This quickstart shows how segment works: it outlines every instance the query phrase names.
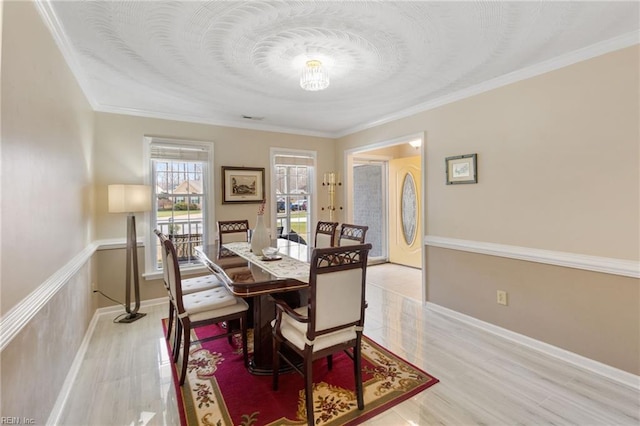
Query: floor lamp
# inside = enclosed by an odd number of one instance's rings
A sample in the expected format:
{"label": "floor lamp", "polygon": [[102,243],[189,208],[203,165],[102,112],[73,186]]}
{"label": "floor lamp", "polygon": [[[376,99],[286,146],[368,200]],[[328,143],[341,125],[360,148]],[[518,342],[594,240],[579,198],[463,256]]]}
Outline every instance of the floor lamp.
{"label": "floor lamp", "polygon": [[[110,213],[128,213],[127,220],[126,270],[126,284],[125,307],[127,315],[118,321],[122,323],[130,323],[146,315],[147,314],[138,312],[140,305],[140,297],[138,271],[137,248],[137,238],[135,220],[135,213],[149,211],[151,208],[151,188],[146,185],[126,185],[119,184],[108,186],[108,200]],[[131,282],[133,276],[133,287],[135,302],[133,309],[131,307]]]}

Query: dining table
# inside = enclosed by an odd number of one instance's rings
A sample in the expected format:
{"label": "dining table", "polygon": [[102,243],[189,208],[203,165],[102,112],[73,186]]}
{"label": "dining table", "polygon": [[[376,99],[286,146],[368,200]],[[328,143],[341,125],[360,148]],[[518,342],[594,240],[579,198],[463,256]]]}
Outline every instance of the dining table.
{"label": "dining table", "polygon": [[278,299],[284,299],[290,306],[297,307],[306,305],[308,297],[308,285],[311,253],[313,248],[307,245],[284,239],[277,239],[271,241],[271,246],[279,248],[276,256],[267,257],[260,253],[253,253],[249,242],[215,243],[196,247],[195,252],[198,259],[213,273],[220,277],[229,291],[235,296],[244,298],[250,304],[249,327],[253,329],[253,349],[248,368],[250,373],[258,375],[272,375],[273,344],[271,323],[275,317],[275,303],[271,295],[278,294]]}

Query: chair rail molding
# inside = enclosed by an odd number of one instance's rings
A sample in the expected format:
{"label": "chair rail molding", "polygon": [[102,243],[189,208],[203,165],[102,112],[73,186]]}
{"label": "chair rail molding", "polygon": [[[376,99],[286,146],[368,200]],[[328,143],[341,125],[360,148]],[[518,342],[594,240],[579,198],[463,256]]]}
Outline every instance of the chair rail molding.
{"label": "chair rail molding", "polygon": [[640,262],[631,260],[595,256],[573,253],[539,249],[493,243],[427,235],[424,240],[424,245],[435,247],[476,253],[514,259],[598,272],[635,278],[640,278]]}
{"label": "chair rail molding", "polygon": [[65,265],[54,273],[31,293],[13,307],[4,315],[0,319],[0,351],[4,350],[13,339],[29,322],[55,295],[87,262],[95,252],[99,245],[97,241],[88,245]]}
{"label": "chair rail molding", "polygon": [[[0,318],[0,352],[5,349],[8,345],[18,334],[57,293],[62,288],[66,285],[69,281],[90,259],[96,251],[101,250],[126,248],[125,239],[119,239],[97,240],[90,243],[67,263],[49,277],[25,298],[19,302]],[[142,239],[136,245],[142,246]]]}

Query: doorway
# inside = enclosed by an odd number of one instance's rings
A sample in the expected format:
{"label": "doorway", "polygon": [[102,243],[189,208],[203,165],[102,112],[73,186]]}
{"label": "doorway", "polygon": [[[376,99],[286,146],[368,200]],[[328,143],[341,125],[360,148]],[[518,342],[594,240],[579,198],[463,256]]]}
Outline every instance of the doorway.
{"label": "doorway", "polygon": [[387,225],[388,221],[387,214],[387,178],[388,162],[380,160],[370,160],[356,156],[353,161],[353,183],[354,193],[353,224],[366,224],[369,228],[366,235],[366,241],[372,244],[372,248],[369,254],[370,263],[382,263],[388,261]]}
{"label": "doorway", "polygon": [[373,245],[370,253],[371,263],[388,263],[419,270],[423,279],[413,285],[419,286],[417,293],[426,295],[424,280],[423,260],[424,256],[423,237],[424,199],[422,169],[422,143],[424,139],[424,132],[384,142],[369,145],[345,152],[345,180],[346,202],[345,222],[370,226],[365,240]]}

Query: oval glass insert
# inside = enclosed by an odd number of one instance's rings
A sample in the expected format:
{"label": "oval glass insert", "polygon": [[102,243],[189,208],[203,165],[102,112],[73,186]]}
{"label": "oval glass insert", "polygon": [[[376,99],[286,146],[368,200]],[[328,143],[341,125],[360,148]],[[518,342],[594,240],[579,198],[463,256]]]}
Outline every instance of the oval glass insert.
{"label": "oval glass insert", "polygon": [[416,186],[413,178],[411,174],[407,173],[405,176],[402,187],[401,204],[401,216],[404,239],[408,245],[411,245],[415,240],[417,228],[417,214],[418,214]]}

